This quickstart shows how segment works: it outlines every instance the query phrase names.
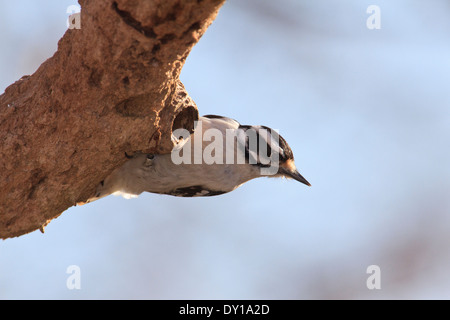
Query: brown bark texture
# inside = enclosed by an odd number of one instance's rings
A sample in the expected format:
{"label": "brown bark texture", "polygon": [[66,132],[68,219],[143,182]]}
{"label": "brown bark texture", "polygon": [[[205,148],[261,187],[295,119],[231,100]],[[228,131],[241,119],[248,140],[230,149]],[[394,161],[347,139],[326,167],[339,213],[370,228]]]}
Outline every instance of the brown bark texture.
{"label": "brown bark texture", "polygon": [[169,153],[173,146],[171,135],[173,130],[179,128],[193,129],[194,120],[198,119],[198,109],[179,80],[180,71],[191,49],[214,19],[224,0],[81,0],[81,29],[69,29],[59,41],[57,52],[40,66],[33,75],[23,77],[7,88],[0,98],[0,238],[8,238],[22,235],[40,228],[78,202],[83,202],[95,191],[96,185],[114,169],[126,161],[125,153],[130,154],[137,152]]}

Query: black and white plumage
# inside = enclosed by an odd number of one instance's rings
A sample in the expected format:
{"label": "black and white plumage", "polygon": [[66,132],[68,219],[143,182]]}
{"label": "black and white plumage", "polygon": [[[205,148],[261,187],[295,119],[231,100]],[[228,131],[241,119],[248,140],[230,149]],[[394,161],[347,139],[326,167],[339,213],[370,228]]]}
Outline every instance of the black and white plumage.
{"label": "black and white plumage", "polygon": [[[286,141],[274,131],[267,127],[241,125],[235,120],[225,117],[213,115],[207,115],[199,118],[195,131],[201,130],[202,136],[212,133],[216,134],[215,138],[223,137],[224,141],[215,141],[211,138],[200,140],[201,148],[196,148],[195,144],[199,142],[195,137],[195,133],[179,141],[176,137],[172,137],[179,143],[178,149],[187,147],[205,153],[213,141],[224,148],[223,161],[215,149],[213,156],[219,156],[219,161],[208,165],[205,161],[196,164],[193,151],[190,163],[175,164],[171,154],[136,154],[122,166],[113,171],[109,176],[98,185],[96,192],[87,202],[91,202],[110,194],[121,195],[127,198],[136,197],[144,191],[154,193],[185,197],[206,196],[212,196],[230,192],[249,180],[262,176],[285,177],[294,179],[309,186],[309,182],[298,172],[295,166],[293,153]],[[269,167],[270,163],[264,162],[258,150],[263,147],[267,154],[266,161],[270,155],[275,155],[278,162],[274,174],[264,174],[262,169]],[[258,138],[256,146],[249,144],[250,138],[238,139],[251,132]],[[230,132],[237,135],[237,139],[225,139]],[[226,158],[226,152],[231,150],[231,156],[235,161],[229,162],[230,158]],[[245,162],[237,162],[238,154],[243,158]]]}

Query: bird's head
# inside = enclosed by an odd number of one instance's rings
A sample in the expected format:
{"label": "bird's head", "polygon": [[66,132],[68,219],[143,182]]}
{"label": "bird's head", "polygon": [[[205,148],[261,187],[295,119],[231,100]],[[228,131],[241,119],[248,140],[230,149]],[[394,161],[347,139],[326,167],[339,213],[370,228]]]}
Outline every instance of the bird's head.
{"label": "bird's head", "polygon": [[[312,186],[298,171],[295,164],[292,150],[286,141],[277,131],[264,126],[245,126],[245,131],[251,129],[256,131],[258,142],[258,152],[248,151],[251,149],[247,142],[247,151],[248,157],[253,156],[253,159],[257,159],[256,166],[263,170],[268,170],[261,174],[270,177],[284,177],[296,180],[308,186]],[[267,157],[264,162],[262,158],[260,152],[262,148],[267,151]],[[270,158],[270,162],[268,165],[266,160]],[[263,156],[266,152],[262,152]]]}
{"label": "bird's head", "polygon": [[294,156],[292,151],[285,139],[280,135],[278,135],[279,139],[279,162],[277,176],[282,176],[288,178],[294,179],[308,186],[312,186],[298,171],[295,164],[294,160]]}
{"label": "bird's head", "polygon": [[239,128],[245,132],[246,140],[246,159],[252,164],[259,169],[260,175],[271,177],[284,177],[296,180],[308,186],[312,186],[298,171],[295,164],[293,152],[286,141],[277,131],[265,126],[257,126],[241,125]]}

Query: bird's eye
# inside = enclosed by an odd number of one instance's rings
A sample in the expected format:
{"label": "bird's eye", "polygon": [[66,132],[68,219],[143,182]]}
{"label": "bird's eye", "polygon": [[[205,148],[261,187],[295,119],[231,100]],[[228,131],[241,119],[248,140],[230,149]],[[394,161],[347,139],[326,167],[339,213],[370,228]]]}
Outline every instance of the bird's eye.
{"label": "bird's eye", "polygon": [[152,166],[153,165],[153,161],[155,157],[153,154],[147,154],[146,159],[144,165],[148,167]]}

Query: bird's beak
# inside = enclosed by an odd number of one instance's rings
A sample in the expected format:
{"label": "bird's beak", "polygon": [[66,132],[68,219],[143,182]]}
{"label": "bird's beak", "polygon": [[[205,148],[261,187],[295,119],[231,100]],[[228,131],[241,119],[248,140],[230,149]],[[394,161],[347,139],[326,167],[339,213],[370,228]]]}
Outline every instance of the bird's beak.
{"label": "bird's beak", "polygon": [[285,168],[281,168],[281,173],[287,177],[290,178],[294,179],[308,186],[311,186],[311,184],[295,169],[291,171],[291,170]]}

